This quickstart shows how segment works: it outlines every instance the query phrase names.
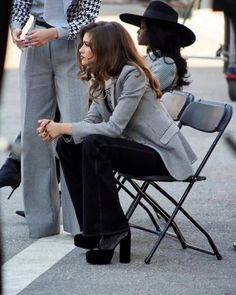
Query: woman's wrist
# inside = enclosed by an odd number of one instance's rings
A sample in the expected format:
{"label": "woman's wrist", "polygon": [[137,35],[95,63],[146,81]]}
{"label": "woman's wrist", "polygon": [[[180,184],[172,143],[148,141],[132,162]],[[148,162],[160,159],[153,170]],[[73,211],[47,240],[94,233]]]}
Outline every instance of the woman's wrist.
{"label": "woman's wrist", "polygon": [[53,39],[57,39],[58,37],[58,30],[55,28],[51,28],[47,29],[50,30],[52,38]]}
{"label": "woman's wrist", "polygon": [[59,123],[60,125],[60,134],[63,135],[72,135],[72,124],[70,123]]}

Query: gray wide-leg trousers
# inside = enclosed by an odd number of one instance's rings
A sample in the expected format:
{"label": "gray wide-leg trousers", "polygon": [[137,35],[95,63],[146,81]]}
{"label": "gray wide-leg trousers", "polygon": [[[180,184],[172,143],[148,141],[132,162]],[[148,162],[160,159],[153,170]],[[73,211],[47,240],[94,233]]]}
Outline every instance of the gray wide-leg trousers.
{"label": "gray wide-leg trousers", "polygon": [[[86,113],[88,108],[88,85],[76,79],[78,71],[76,57],[77,43],[76,41],[56,39],[39,48],[28,48],[24,50],[21,57],[20,70],[20,78],[22,109],[22,137],[21,139],[23,147],[22,162],[22,176],[24,204],[27,222],[29,227],[29,233],[31,238],[38,238],[59,233],[60,229],[60,202],[58,185],[56,177],[55,160],[55,151],[53,144],[44,142],[36,135],[37,120],[44,118],[53,119],[55,114],[56,104],[59,108],[62,122],[73,122],[82,120]],[[74,233],[79,232],[79,228],[75,215],[71,200],[65,185],[62,184],[62,190],[64,209],[65,230]]]}

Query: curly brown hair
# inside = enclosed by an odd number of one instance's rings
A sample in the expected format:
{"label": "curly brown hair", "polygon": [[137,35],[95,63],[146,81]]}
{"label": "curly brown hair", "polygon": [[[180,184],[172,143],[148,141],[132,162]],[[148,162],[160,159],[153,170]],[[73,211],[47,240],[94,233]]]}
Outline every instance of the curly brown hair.
{"label": "curly brown hair", "polygon": [[84,66],[80,63],[79,52],[78,53],[78,59],[80,70],[78,74],[78,78],[84,80],[91,81],[91,84],[89,92],[92,99],[96,98],[105,90],[105,81],[109,78],[118,76],[121,72],[124,65],[132,65],[136,67],[145,74],[149,81],[151,87],[156,94],[157,98],[161,98],[161,94],[159,82],[150,71],[144,58],[140,56],[130,35],[122,25],[116,22],[107,22],[101,21],[91,23],[81,28],[79,36],[81,43],[79,49],[82,45],[82,41],[85,33],[89,33],[91,40],[91,49],[96,57],[96,62],[88,67]]}

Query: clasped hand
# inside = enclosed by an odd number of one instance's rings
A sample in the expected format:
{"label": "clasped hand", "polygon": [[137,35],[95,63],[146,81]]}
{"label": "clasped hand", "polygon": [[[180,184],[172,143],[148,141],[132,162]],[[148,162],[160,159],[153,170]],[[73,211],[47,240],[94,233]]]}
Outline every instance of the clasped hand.
{"label": "clasped hand", "polygon": [[51,40],[57,38],[58,36],[57,30],[55,28],[45,29],[35,29],[27,33],[24,38],[21,38],[22,33],[21,29],[16,28],[12,32],[12,37],[13,41],[17,46],[18,48],[22,50],[26,47],[40,47],[47,43]]}
{"label": "clasped hand", "polygon": [[46,119],[40,119],[42,120],[38,120],[38,126],[37,130],[36,130],[39,137],[42,138],[43,141],[51,141],[53,140],[60,135],[60,123],[56,123],[53,121]]}

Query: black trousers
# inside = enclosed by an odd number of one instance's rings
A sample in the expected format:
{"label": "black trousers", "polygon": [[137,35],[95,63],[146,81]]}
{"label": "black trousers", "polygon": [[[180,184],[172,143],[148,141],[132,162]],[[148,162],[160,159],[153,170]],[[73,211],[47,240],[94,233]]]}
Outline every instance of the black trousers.
{"label": "black trousers", "polygon": [[81,144],[67,143],[62,139],[58,140],[57,150],[67,185],[70,193],[80,227],[84,235],[93,236],[119,233],[128,230],[129,226],[120,204],[113,171],[116,171],[130,174],[134,174],[138,176],[145,175],[167,175],[169,174],[159,154],[153,149],[144,145],[124,139],[118,138],[113,138],[101,135],[90,135]]}

